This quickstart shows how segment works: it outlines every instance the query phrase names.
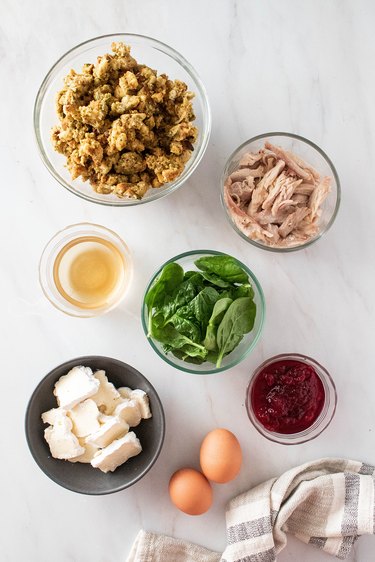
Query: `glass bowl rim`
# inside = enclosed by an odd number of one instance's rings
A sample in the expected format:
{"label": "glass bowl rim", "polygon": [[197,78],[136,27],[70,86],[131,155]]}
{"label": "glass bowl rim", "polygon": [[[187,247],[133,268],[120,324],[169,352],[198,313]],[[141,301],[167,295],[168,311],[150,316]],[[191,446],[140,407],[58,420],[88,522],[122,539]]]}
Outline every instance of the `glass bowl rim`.
{"label": "glass bowl rim", "polygon": [[[275,443],[283,445],[299,445],[313,440],[326,430],[332,421],[336,411],[338,402],[337,389],[334,380],[326,368],[313,358],[305,354],[297,353],[282,353],[273,356],[265,360],[252,372],[249,383],[246,388],[245,406],[248,417],[254,428],[265,438]],[[305,362],[317,369],[317,373],[325,388],[326,396],[325,405],[327,402],[327,397],[332,397],[325,412],[324,407],[319,416],[310,427],[298,433],[286,434],[279,433],[268,430],[260,423],[256,417],[251,404],[250,393],[251,387],[257,377],[264,367],[282,359],[288,359]],[[329,406],[332,402],[332,412],[329,411]]]}
{"label": "glass bowl rim", "polygon": [[[126,243],[115,231],[100,224],[92,223],[85,221],[68,225],[58,230],[45,244],[41,253],[38,264],[38,275],[39,285],[43,293],[46,298],[54,308],[67,315],[76,318],[84,318],[82,319],[96,318],[109,312],[120,305],[126,294],[131,284],[133,276],[133,259],[131,251]],[[107,307],[101,307],[97,309],[87,309],[87,314],[79,314],[78,307],[76,313],[74,308],[70,311],[60,306],[48,292],[45,286],[45,282],[42,278],[43,273],[41,269],[45,266],[44,261],[48,257],[46,253],[50,248],[51,244],[65,233],[69,234],[75,227],[86,227],[94,230],[105,231],[115,238],[121,247],[121,251],[125,256],[130,267],[128,268],[129,272],[126,280],[124,280],[124,287],[117,299]],[[71,232],[72,236],[75,233]],[[80,235],[77,232],[77,237]],[[91,310],[92,314],[88,313]]]}
{"label": "glass bowl rim", "polygon": [[[289,253],[304,249],[316,242],[331,228],[335,220],[339,210],[341,202],[341,183],[336,169],[332,161],[324,151],[316,144],[305,137],[297,134],[280,131],[274,131],[267,133],[263,133],[250,138],[237,147],[230,155],[226,162],[221,176],[220,193],[221,202],[225,212],[226,217],[232,227],[244,240],[258,248],[268,251],[278,253]],[[325,228],[319,232],[317,236],[297,246],[288,248],[280,248],[268,246],[251,239],[239,230],[230,217],[223,196],[225,182],[227,178],[227,171],[230,163],[236,155],[239,152],[249,144],[262,139],[278,136],[295,139],[308,145],[319,153],[327,163],[331,170],[336,184],[336,203],[332,215]]]}
{"label": "glass bowl rim", "polygon": [[181,259],[195,255],[230,255],[224,252],[213,250],[201,249],[184,252],[169,259],[160,266],[152,276],[145,289],[142,302],[141,319],[143,329],[147,340],[156,353],[160,357],[171,366],[181,371],[192,374],[199,375],[207,375],[220,373],[234,367],[247,357],[255,347],[262,333],[265,321],[266,307],[264,293],[262,288],[257,278],[251,270],[237,258],[233,258],[245,269],[258,292],[260,300],[260,311],[256,313],[261,315],[260,322],[257,333],[251,343],[240,357],[236,360],[223,367],[210,369],[203,371],[199,371],[195,369],[181,366],[170,360],[168,356],[160,352],[152,338],[148,337],[148,328],[145,321],[147,308],[145,302],[146,295],[151,285],[155,279],[160,273],[163,268],[169,263],[177,261]]}
{"label": "glass bowl rim", "polygon": [[[187,181],[196,169],[201,161],[207,148],[211,132],[212,120],[210,107],[206,89],[198,73],[185,57],[172,47],[152,37],[141,34],[120,32],[120,33],[105,34],[91,38],[78,44],[67,51],[54,63],[45,76],[39,87],[35,98],[33,112],[33,122],[34,136],[39,154],[44,165],[57,182],[71,193],[89,202],[111,207],[130,207],[155,201],[175,191]],[[147,199],[121,199],[109,201],[96,199],[89,195],[75,188],[62,178],[53,165],[44,149],[39,126],[41,110],[45,92],[53,78],[56,71],[63,61],[75,52],[86,46],[102,40],[121,36],[125,39],[132,38],[143,40],[174,60],[185,69],[195,84],[202,104],[204,121],[201,133],[201,140],[197,147],[198,154],[185,176],[183,174],[162,191],[157,191]]]}

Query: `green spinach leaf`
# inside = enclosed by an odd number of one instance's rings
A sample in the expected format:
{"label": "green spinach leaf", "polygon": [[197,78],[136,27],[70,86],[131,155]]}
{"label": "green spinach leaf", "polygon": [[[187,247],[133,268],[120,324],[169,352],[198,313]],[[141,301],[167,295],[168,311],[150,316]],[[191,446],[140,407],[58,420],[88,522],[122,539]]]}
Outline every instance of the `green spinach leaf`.
{"label": "green spinach leaf", "polygon": [[[184,306],[183,306],[176,310],[175,314],[181,317],[191,320],[195,323],[196,319],[194,313],[194,306],[192,306],[190,301],[190,303]],[[173,317],[169,319],[171,321]]]}
{"label": "green spinach leaf", "polygon": [[216,365],[218,356],[218,353],[214,351],[208,351],[207,355],[205,360],[212,363]]}
{"label": "green spinach leaf", "polygon": [[247,274],[233,257],[226,255],[217,255],[213,256],[202,257],[195,261],[195,265],[201,270],[207,272],[215,274],[225,281],[232,283],[248,283],[248,276]]}
{"label": "green spinach leaf", "polygon": [[220,291],[220,298],[225,298],[229,297],[233,300],[239,299],[238,298],[247,296],[253,299],[254,295],[254,291],[251,285],[248,283],[241,285],[231,285],[226,289]]}
{"label": "green spinach leaf", "polygon": [[217,349],[216,336],[218,327],[225,313],[229,307],[233,302],[231,298],[221,298],[215,303],[206,331],[206,335],[203,343],[207,350],[213,351]]}
{"label": "green spinach leaf", "polygon": [[197,325],[191,320],[178,315],[179,314],[174,314],[169,321],[175,327],[177,331],[186,336],[190,338],[193,342],[198,343],[201,341],[201,331],[198,325]]}
{"label": "green spinach leaf", "polygon": [[204,333],[213,309],[215,302],[220,298],[220,294],[213,287],[206,287],[201,291],[186,305],[178,309],[175,314],[179,316],[199,323]]}
{"label": "green spinach leaf", "polygon": [[198,285],[203,285],[203,280],[202,273],[199,271],[194,270],[190,270],[184,273],[184,281],[189,280],[195,284]]}
{"label": "green spinach leaf", "polygon": [[208,324],[210,318],[215,304],[220,297],[219,293],[215,289],[211,287],[207,287],[198,293],[198,294],[191,302],[189,306],[191,306],[194,312],[194,316],[200,324],[204,330]]}
{"label": "green spinach leaf", "polygon": [[207,360],[203,357],[195,356],[188,355],[184,350],[182,350],[177,349],[172,351],[173,355],[179,359],[187,363],[195,364],[199,365],[205,362]]}
{"label": "green spinach leaf", "polygon": [[231,304],[227,310],[218,328],[217,335],[217,342],[219,353],[216,365],[220,368],[223,357],[235,349],[242,339],[245,334],[251,331],[254,325],[256,310],[256,306],[253,300],[249,297],[240,297]]}
{"label": "green spinach leaf", "polygon": [[196,285],[189,279],[184,281],[174,290],[173,294],[166,299],[164,304],[161,309],[161,313],[162,312],[166,321],[181,307],[189,303],[196,295],[198,291]]}
{"label": "green spinach leaf", "polygon": [[220,299],[225,298],[231,298],[229,299],[233,300],[233,287],[229,287],[228,289],[223,289],[225,290],[220,291]]}
{"label": "green spinach leaf", "polygon": [[180,349],[186,345],[190,345],[191,349],[196,348],[198,353],[205,355],[207,354],[207,350],[201,345],[193,341],[188,337],[180,333],[175,329],[173,325],[169,323],[163,326],[161,326],[154,322],[154,317],[151,323],[151,336],[165,346],[167,346],[171,349]]}
{"label": "green spinach leaf", "polygon": [[174,355],[185,362],[193,364],[197,364],[199,365],[207,361],[216,364],[217,359],[217,355],[212,352],[208,352],[206,356],[189,355],[188,350],[184,348],[171,351]]}
{"label": "green spinach leaf", "polygon": [[148,312],[148,332],[150,335],[152,312],[153,308],[163,305],[166,295],[171,295],[177,286],[181,284],[184,276],[184,272],[182,268],[179,264],[173,262],[165,265],[158,277],[154,280],[145,297],[145,302]]}
{"label": "green spinach leaf", "polygon": [[231,286],[229,282],[223,279],[214,273],[206,272],[208,271],[203,271],[201,275],[207,281],[213,285],[214,285],[221,288],[227,288]]}
{"label": "green spinach leaf", "polygon": [[232,295],[233,300],[235,300],[241,297],[250,297],[252,300],[254,297],[254,291],[252,287],[248,282],[247,284],[245,284],[233,287],[231,292],[232,292],[233,297]]}

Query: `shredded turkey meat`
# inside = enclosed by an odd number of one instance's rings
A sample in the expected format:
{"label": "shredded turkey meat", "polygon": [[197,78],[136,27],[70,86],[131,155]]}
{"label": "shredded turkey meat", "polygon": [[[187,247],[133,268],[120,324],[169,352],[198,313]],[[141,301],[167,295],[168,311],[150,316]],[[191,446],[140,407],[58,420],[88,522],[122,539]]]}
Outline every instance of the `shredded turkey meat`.
{"label": "shredded turkey meat", "polygon": [[331,189],[331,177],[323,177],[311,166],[293,153],[267,142],[257,153],[247,153],[242,156],[237,169],[228,176],[224,189],[224,199],[229,213],[237,228],[251,239],[272,247],[293,247],[303,244],[318,235],[322,206]]}

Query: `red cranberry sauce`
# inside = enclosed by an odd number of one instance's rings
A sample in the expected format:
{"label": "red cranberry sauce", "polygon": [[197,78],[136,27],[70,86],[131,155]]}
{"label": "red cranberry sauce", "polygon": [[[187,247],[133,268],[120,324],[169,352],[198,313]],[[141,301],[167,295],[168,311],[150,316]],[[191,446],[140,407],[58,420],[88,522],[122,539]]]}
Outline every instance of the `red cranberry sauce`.
{"label": "red cranberry sauce", "polygon": [[257,376],[252,386],[251,397],[252,408],[257,419],[267,430],[283,434],[294,434],[305,430],[311,426],[319,416],[323,408],[325,400],[325,392],[323,384],[313,367],[297,360],[281,360],[273,363],[264,368]]}

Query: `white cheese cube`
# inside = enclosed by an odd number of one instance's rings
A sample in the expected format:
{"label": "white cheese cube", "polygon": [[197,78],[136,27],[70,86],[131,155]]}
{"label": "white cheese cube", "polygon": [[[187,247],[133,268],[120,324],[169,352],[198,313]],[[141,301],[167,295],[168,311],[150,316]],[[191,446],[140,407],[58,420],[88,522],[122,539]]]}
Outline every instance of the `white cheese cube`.
{"label": "white cheese cube", "polygon": [[143,390],[137,389],[131,392],[130,398],[138,403],[141,413],[142,419],[148,419],[152,417],[152,414],[150,410],[149,403],[149,399],[147,395]]}
{"label": "white cheese cube", "polygon": [[90,464],[95,468],[98,468],[105,473],[112,471],[112,472],[119,466],[126,462],[130,458],[139,454],[142,450],[142,448],[139,440],[136,436],[134,432],[131,432],[120,439],[115,440],[111,444],[95,455]]}
{"label": "white cheese cube", "polygon": [[49,445],[52,456],[58,459],[70,459],[83,454],[85,450],[80,444],[76,436],[72,432],[72,422],[66,415],[65,411],[60,411],[59,415],[56,417],[54,425],[47,427],[44,432],[44,437]]}
{"label": "white cheese cube", "polygon": [[113,419],[113,417],[112,415],[108,415],[100,413],[98,418],[101,425],[102,424],[103,424],[112,419]]}
{"label": "white cheese cube", "polygon": [[134,400],[125,399],[115,408],[115,415],[124,420],[130,427],[138,426],[142,418],[141,411],[138,403]]}
{"label": "white cheese cube", "polygon": [[86,399],[67,412],[73,423],[73,433],[78,437],[85,437],[99,430],[100,426],[98,419],[100,413],[96,403],[91,399]]}
{"label": "white cheese cube", "polygon": [[48,424],[53,425],[61,412],[61,408],[53,408],[48,411],[44,412],[41,416],[43,422]]}
{"label": "white cheese cube", "polygon": [[129,426],[126,422],[121,419],[117,417],[112,416],[110,420],[106,421],[103,425],[101,425],[100,429],[91,435],[86,438],[86,442],[97,446],[101,448],[108,446],[113,440],[123,435],[129,431]]}
{"label": "white cheese cube", "polygon": [[132,389],[128,387],[121,387],[117,389],[122,398],[129,399],[130,399],[131,393],[132,393]]}
{"label": "white cheese cube", "polygon": [[54,394],[56,397],[59,406],[67,410],[72,409],[77,404],[96,394],[99,388],[100,383],[94,376],[90,367],[76,366],[68,374],[61,377],[60,378],[55,385]]}
{"label": "white cheese cube", "polygon": [[91,461],[99,450],[99,448],[93,444],[87,443],[84,442],[84,439],[80,438],[79,441],[80,445],[84,448],[84,453],[76,457],[69,459],[68,458],[69,462],[73,462],[73,463],[77,462],[84,463],[91,463]]}
{"label": "white cheese cube", "polygon": [[101,411],[106,414],[112,414],[114,411],[118,403],[122,400],[120,393],[116,389],[113,384],[109,382],[104,370],[99,370],[94,375],[99,384],[98,392],[92,397]]}

